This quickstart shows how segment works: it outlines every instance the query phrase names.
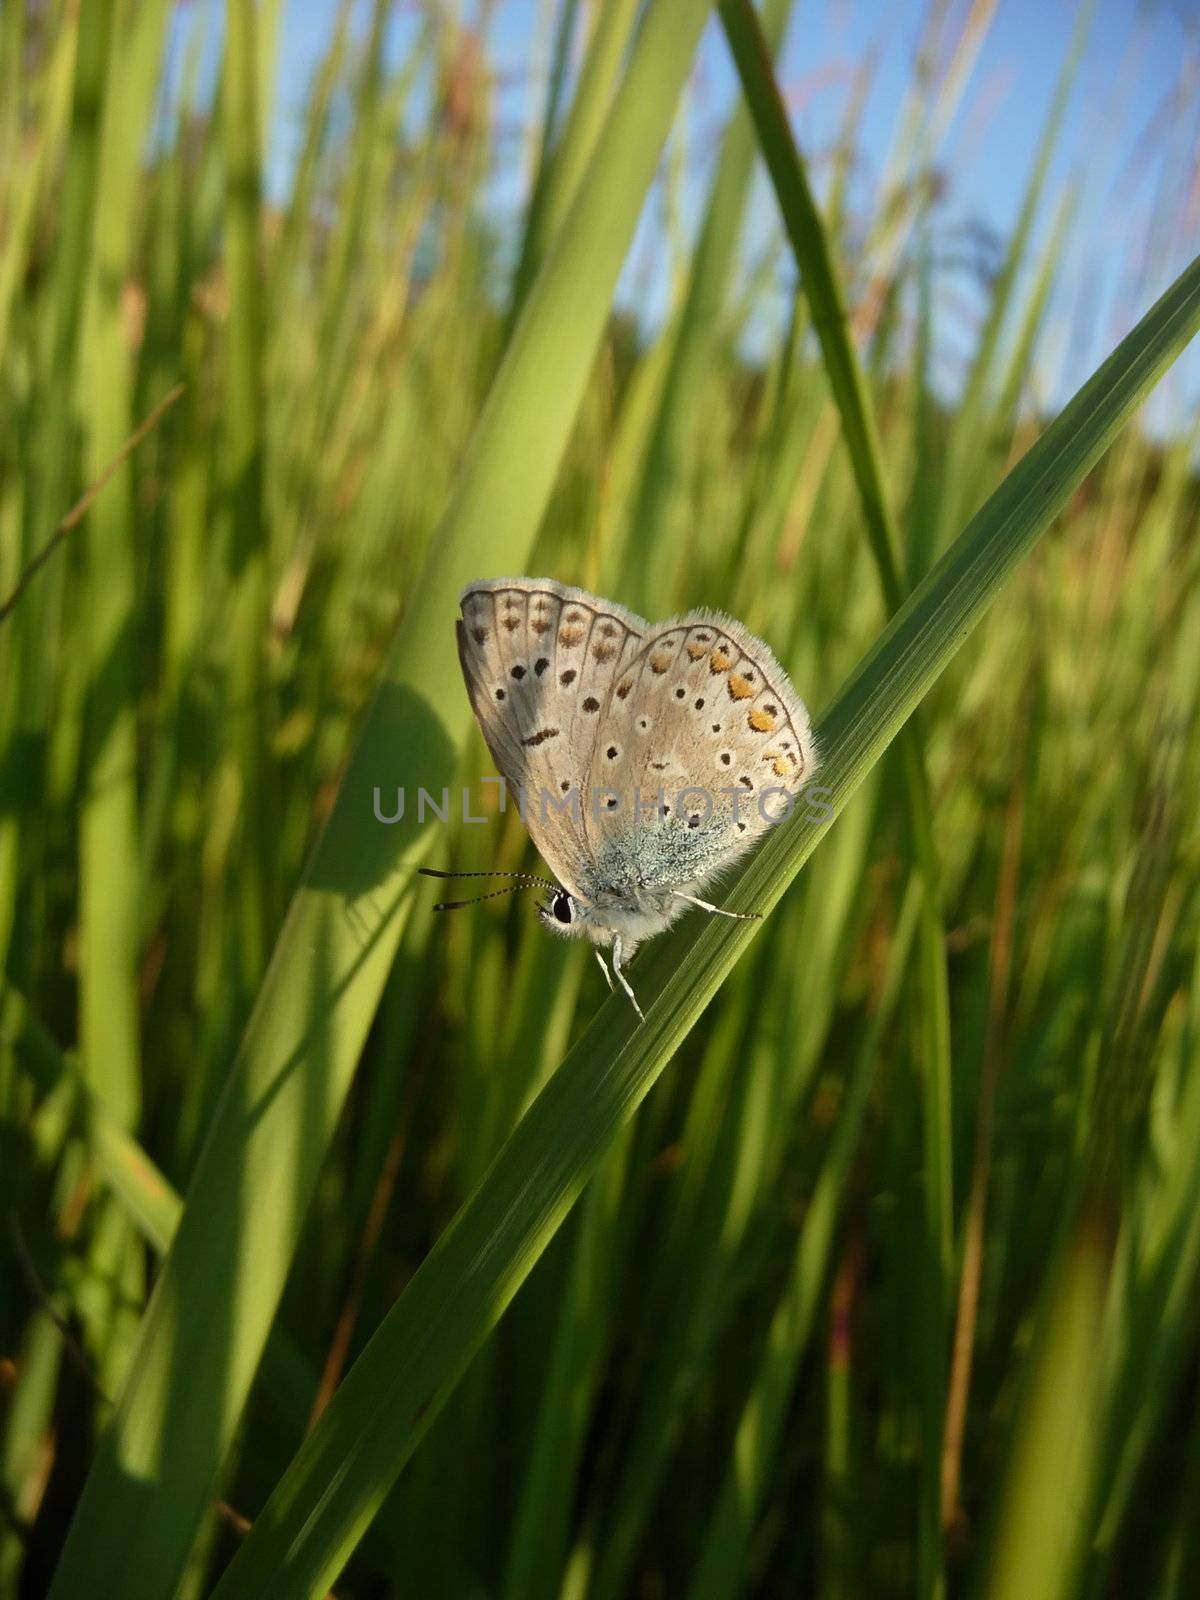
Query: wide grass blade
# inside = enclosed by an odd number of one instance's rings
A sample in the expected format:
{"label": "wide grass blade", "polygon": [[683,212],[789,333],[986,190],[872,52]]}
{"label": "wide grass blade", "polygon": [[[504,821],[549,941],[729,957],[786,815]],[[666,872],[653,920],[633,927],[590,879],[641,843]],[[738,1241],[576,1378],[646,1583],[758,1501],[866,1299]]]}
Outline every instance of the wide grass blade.
{"label": "wide grass blade", "polygon": [[[80,836],[80,923],[85,956],[81,964],[81,1039],[84,1070],[108,1104],[128,1127],[136,1124],[141,1102],[138,984],[139,945],[137,798],[137,611],[133,463],[125,458],[91,505],[82,535],[88,583],[88,730]],[[87,426],[86,472],[89,479],[99,479],[133,429],[132,371],[123,324],[121,290],[133,250],[137,169],[153,103],[167,21],[167,7],[158,0],[118,32],[109,54],[92,276],[86,313],[82,370]]]}
{"label": "wide grass blade", "polygon": [[[560,95],[552,91],[547,107],[540,166],[529,205],[522,248],[513,286],[513,315],[518,312],[574,200],[608,112],[637,18],[639,0],[613,0],[596,10],[593,30],[564,126],[556,131],[553,122]],[[576,22],[577,7],[573,4],[565,8],[561,25],[564,30]],[[564,54],[568,40],[559,41]],[[561,76],[562,59],[555,63]]]}
{"label": "wide grass blade", "polygon": [[708,0],[651,6],[574,204],[525,305],[398,635],[329,822],[289,913],[188,1190],[184,1215],[151,1297],[129,1378],[95,1460],[53,1581],[55,1597],[111,1588],[131,1600],[163,1600],[172,1593],[234,1433],[279,1298],[308,1204],[409,909],[413,868],[428,844],[431,822],[386,828],[373,823],[372,791],[422,783],[434,793],[451,780],[470,716],[460,688],[452,625],[459,589],[481,570],[519,571],[533,542],[603,330],[616,282],[705,18]]}

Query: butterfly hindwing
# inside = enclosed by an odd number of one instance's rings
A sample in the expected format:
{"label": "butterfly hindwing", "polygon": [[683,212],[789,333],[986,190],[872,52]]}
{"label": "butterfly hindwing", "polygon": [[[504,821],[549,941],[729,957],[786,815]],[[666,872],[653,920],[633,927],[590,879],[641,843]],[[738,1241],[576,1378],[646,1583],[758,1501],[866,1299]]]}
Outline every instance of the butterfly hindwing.
{"label": "butterfly hindwing", "polygon": [[816,754],[808,714],[767,646],[738,623],[718,612],[697,610],[654,627],[617,677],[595,743],[589,784],[607,785],[622,796],[622,803],[601,813],[589,842],[593,854],[604,857],[606,839],[625,834],[634,826],[649,830],[636,847],[642,875],[652,882],[656,873],[680,887],[701,885],[708,876],[730,864],[762,835],[816,770]]}

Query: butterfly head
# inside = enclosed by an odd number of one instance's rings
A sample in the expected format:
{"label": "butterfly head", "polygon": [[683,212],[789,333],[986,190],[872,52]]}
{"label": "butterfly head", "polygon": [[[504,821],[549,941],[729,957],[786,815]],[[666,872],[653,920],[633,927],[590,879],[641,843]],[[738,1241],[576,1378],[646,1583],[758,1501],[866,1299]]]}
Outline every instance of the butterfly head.
{"label": "butterfly head", "polygon": [[564,888],[560,886],[555,888],[546,901],[538,907],[538,915],[544,926],[557,935],[569,937],[581,932],[585,916],[583,903]]}
{"label": "butterfly head", "polygon": [[612,890],[599,894],[594,900],[557,885],[536,910],[540,921],[547,930],[560,937],[583,937],[599,947],[610,947],[615,937],[621,937],[625,949],[631,954],[640,940],[664,926],[666,920],[641,908],[628,895]]}

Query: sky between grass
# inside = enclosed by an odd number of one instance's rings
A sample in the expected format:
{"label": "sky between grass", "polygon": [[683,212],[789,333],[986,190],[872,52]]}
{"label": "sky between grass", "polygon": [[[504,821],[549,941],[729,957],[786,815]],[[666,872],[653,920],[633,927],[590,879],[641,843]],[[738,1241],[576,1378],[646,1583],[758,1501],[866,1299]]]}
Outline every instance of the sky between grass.
{"label": "sky between grass", "polygon": [[[1200,8],[1191,0],[1098,0],[1085,57],[1054,158],[1040,225],[1046,230],[1059,196],[1072,187],[1079,210],[1038,356],[1035,402],[1050,411],[1067,399],[1200,246]],[[961,104],[935,161],[947,184],[937,220],[938,310],[934,380],[943,395],[955,394],[986,294],[980,271],[994,265],[1018,210],[1078,9],[1077,0],[999,0]],[[926,0],[798,0],[779,68],[796,130],[819,182],[861,68],[871,71],[859,132],[860,160],[851,189],[851,209],[862,219],[877,211],[880,180],[904,105],[929,9]],[[529,128],[542,113],[550,0],[495,0],[486,36],[496,95],[490,200],[499,229],[514,237],[528,182]],[[266,164],[268,193],[285,194],[311,75],[329,38],[335,0],[284,0]],[[715,21],[708,28],[693,80],[694,93],[676,129],[687,164],[679,231],[686,241],[697,224],[719,132],[736,88],[723,36]],[[653,190],[617,298],[653,324],[667,303],[670,255],[662,247],[665,186]],[[1153,402],[1152,426],[1176,425],[1200,395],[1200,349],[1186,352]],[[205,26],[214,65],[220,54],[221,4],[208,0],[181,9],[176,26],[177,60],[189,26]],[[750,211],[745,256],[751,262],[773,235],[774,206],[761,171]],[[389,41],[391,59],[402,58],[421,20],[419,0],[396,0]],[[935,59],[946,59],[961,31],[968,0],[946,0]],[[469,23],[479,17],[480,0],[463,0],[456,8]],[[358,0],[357,25],[364,32],[371,0]],[[750,343],[765,343],[770,329],[750,329]],[[782,276],[777,306],[781,318],[789,285]]]}

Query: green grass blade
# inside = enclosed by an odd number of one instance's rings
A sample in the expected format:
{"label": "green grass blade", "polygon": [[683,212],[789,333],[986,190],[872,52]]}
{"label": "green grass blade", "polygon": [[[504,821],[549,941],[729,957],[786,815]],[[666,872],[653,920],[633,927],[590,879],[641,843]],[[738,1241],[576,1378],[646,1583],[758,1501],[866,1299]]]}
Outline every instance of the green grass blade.
{"label": "green grass blade", "polygon": [[[620,997],[610,998],[532,1106],[383,1323],[297,1455],[217,1589],[221,1600],[250,1600],[268,1591],[279,1600],[312,1595],[336,1575],[405,1461],[552,1236],[616,1133],[645,1095],[760,925],[714,918],[684,923],[672,941],[649,947],[637,982],[647,1020],[639,1026]],[[880,637],[820,723],[826,785],[835,813],[844,806],[1039,538],[1152,386],[1200,327],[1200,259],[1190,266],[1086,384],[985,505]],[[802,818],[772,834],[739,877],[726,900],[732,910],[770,911],[818,843],[822,824]]]}
{"label": "green grass blade", "polygon": [[738,1593],[744,1585],[746,1551],[774,1470],[780,1436],[797,1369],[811,1333],[830,1256],[843,1193],[859,1143],[884,1031],[896,1005],[916,930],[923,888],[917,875],[910,878],[897,921],[879,1001],[847,1079],[844,1101],[828,1152],[808,1205],[791,1269],[772,1320],[763,1355],[737,1427],[732,1457],[698,1560],[689,1600],[719,1600]]}
{"label": "green grass blade", "polygon": [[[612,0],[598,10],[579,80],[565,124],[557,138],[550,124],[544,130],[542,163],[530,203],[522,249],[513,289],[514,315],[520,309],[547,252],[558,233],[574,199],[606,117],[638,16],[638,0]],[[557,94],[552,93],[546,112],[552,118],[557,104]],[[565,28],[575,15],[573,7],[565,14],[561,25]]]}
{"label": "green grass blade", "polygon": [[265,307],[262,271],[258,41],[259,16],[252,0],[232,0],[227,13],[228,38],[223,76],[223,133],[226,168],[225,221],[229,308],[225,331],[224,418],[224,489],[228,510],[229,636],[228,689],[233,730],[233,756],[240,784],[241,832],[238,861],[239,928],[238,951],[244,992],[252,994],[262,975],[274,923],[271,889],[274,829],[269,815],[274,787],[268,759],[265,653],[268,617],[264,499],[263,363]]}
{"label": "green grass blade", "polygon": [[[672,565],[687,555],[687,548],[675,530],[685,513],[688,456],[695,447],[698,423],[711,401],[710,384],[725,331],[727,304],[749,196],[755,156],[754,134],[744,104],[738,103],[728,125],[678,320],[673,329],[673,346],[657,414],[648,441],[637,496],[631,514],[629,557],[625,575],[630,605],[652,611],[660,595],[671,591]],[[791,9],[790,0],[765,0],[763,20],[764,49],[776,51]]]}
{"label": "green grass blade", "polygon": [[[36,482],[22,504],[21,569],[27,565],[70,503],[74,472],[73,405],[94,213],[103,86],[113,17],[113,0],[100,0],[66,23],[62,31],[75,33],[70,105],[65,168],[57,215],[58,241],[38,386],[44,424],[36,445]],[[0,972],[6,968],[19,880],[41,850],[39,820],[46,730],[42,724],[59,636],[57,622],[63,584],[61,567],[51,566],[24,598],[11,626],[13,637],[5,642],[5,712],[11,707],[0,764],[19,776],[14,799],[0,818]]]}
{"label": "green grass blade", "polygon": [[317,1178],[408,912],[413,867],[428,844],[431,823],[418,828],[409,810],[401,827],[372,827],[372,790],[422,782],[433,792],[452,780],[470,714],[460,690],[452,624],[459,589],[482,569],[520,570],[533,543],[608,314],[611,297],[707,12],[706,0],[651,6],[577,198],[525,305],[391,655],[329,822],[291,909],[189,1188],[184,1217],[151,1297],[132,1370],[86,1484],[52,1586],[56,1598],[108,1587],[133,1600],[162,1600],[172,1592],[238,1422]]}
{"label": "green grass blade", "polygon": [[[88,514],[82,540],[86,561],[88,641],[88,737],[80,827],[80,924],[85,953],[81,966],[81,1054],[87,1076],[127,1127],[136,1124],[141,1098],[138,999],[139,928],[137,805],[137,611],[133,463],[125,459],[97,496]],[[109,57],[102,135],[102,159],[81,372],[87,434],[86,477],[93,482],[109,467],[134,429],[131,363],[120,300],[133,251],[137,169],[150,118],[167,23],[167,6],[157,0],[139,9],[135,24],[119,30]]]}
{"label": "green grass blade", "polygon": [[[922,1157],[926,1196],[926,1235],[922,1249],[923,1288],[917,1300],[924,1325],[920,1344],[925,1356],[922,1372],[921,1594],[939,1596],[943,1590],[939,1488],[953,1208],[949,993],[929,790],[917,725],[902,734],[898,751],[907,806],[912,859],[919,864],[925,889],[920,928],[920,1092],[924,1145]],[[833,264],[833,253],[803,162],[791,136],[785,105],[771,66],[769,48],[751,0],[722,0],[721,15],[797,261],[839,415],[887,611],[895,613],[904,590],[899,536],[885,480],[880,439],[865,376],[854,349],[847,312]]]}
{"label": "green grass blade", "polygon": [[581,1203],[580,1227],[539,1410],[533,1444],[507,1560],[503,1592],[504,1600],[531,1600],[555,1595],[565,1547],[572,1499],[577,1490],[577,1474],[596,1385],[602,1368],[600,1354],[611,1333],[618,1255],[615,1249],[617,1213],[627,1173],[631,1130],[626,1126]]}
{"label": "green grass blade", "polygon": [[76,1065],[62,1054],[54,1040],[38,1022],[15,990],[8,986],[0,992],[0,1047],[13,1047],[31,1075],[46,1092],[69,1086],[79,1098],[83,1119],[88,1129],[91,1152],[102,1175],[149,1243],[160,1253],[168,1248],[182,1208],[179,1196],[133,1136],[128,1132],[103,1099],[80,1076]]}
{"label": "green grass blade", "polygon": [[868,534],[890,611],[897,609],[901,598],[898,530],[886,493],[879,436],[864,377],[849,340],[849,321],[820,213],[790,132],[786,109],[772,68],[769,50],[751,0],[721,0],[720,15],[802,275],[814,330],[821,342],[828,380],[840,412],[866,520]]}
{"label": "green grass blade", "polygon": [[730,998],[719,1028],[714,1030],[680,1138],[689,1158],[663,1223],[661,1248],[648,1260],[647,1275],[656,1287],[643,1312],[646,1327],[653,1330],[647,1371],[627,1386],[629,1425],[613,1431],[622,1440],[616,1482],[594,1517],[601,1534],[588,1600],[610,1600],[625,1593],[637,1551],[662,1488],[680,1432],[734,1310],[734,1288],[757,1222],[768,1209],[791,1131],[810,1087],[831,1026],[837,972],[861,898],[875,808],[870,790],[860,793],[810,870],[802,904],[788,931],[773,930],[783,946],[812,952],[790,986],[789,1011],[755,1038],[751,1024],[767,1014],[771,979],[754,968],[737,976],[755,986]]}
{"label": "green grass blade", "polygon": [[1002,333],[1012,301],[1017,275],[1027,254],[1029,241],[1058,137],[1095,12],[1094,0],[1078,8],[1073,33],[1037,147],[1037,154],[1004,257],[991,290],[988,309],[978,345],[954,421],[945,462],[939,536],[935,539],[935,550],[979,501],[979,477],[971,461],[979,454],[987,431],[989,394]]}
{"label": "green grass blade", "polygon": [[1087,1529],[1087,1509],[1099,1424],[1099,1367],[1095,1356],[1101,1342],[1112,1252],[1109,1220],[1083,1216],[1064,1250],[1035,1334],[1035,1355],[1025,1381],[1021,1412],[992,1551],[980,1592],[985,1600],[1065,1600],[1076,1592]]}
{"label": "green grass blade", "polygon": [[[17,193],[0,247],[0,371],[4,368],[21,271],[27,266],[28,253],[47,171],[54,169],[62,142],[67,135],[71,88],[71,74],[76,43],[72,28],[64,27],[58,31],[44,87],[46,102],[38,127],[37,142],[31,159],[27,154],[16,170]],[[6,85],[6,94],[13,113],[13,147],[15,152],[19,122],[18,80],[22,69],[18,13],[15,8],[9,14],[12,29],[6,66],[13,80]]]}

